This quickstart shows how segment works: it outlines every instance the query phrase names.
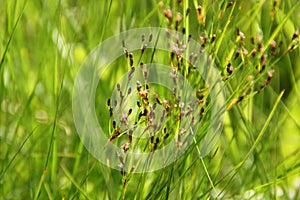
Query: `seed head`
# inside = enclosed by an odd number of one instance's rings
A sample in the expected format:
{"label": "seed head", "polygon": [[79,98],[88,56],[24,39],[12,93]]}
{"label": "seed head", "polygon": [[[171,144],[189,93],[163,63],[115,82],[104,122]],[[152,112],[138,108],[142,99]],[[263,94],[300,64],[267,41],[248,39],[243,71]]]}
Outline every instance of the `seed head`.
{"label": "seed head", "polygon": [[128,93],[126,94],[130,95],[131,93],[131,87],[128,88]]}
{"label": "seed head", "polygon": [[213,43],[214,42],[216,38],[216,34],[213,34],[211,38],[211,43]]}
{"label": "seed head", "polygon": [[128,83],[130,81],[135,70],[135,66],[134,68],[133,66],[128,74]]}
{"label": "seed head", "polygon": [[232,67],[231,63],[228,63],[226,69],[228,74],[231,75],[233,71],[233,67]]}
{"label": "seed head", "polygon": [[202,7],[199,5],[197,9],[198,16],[199,14],[200,16],[202,9]]}
{"label": "seed head", "polygon": [[172,13],[171,9],[168,9],[164,11],[164,13],[165,17],[167,17],[170,21],[172,18]]}
{"label": "seed head", "polygon": [[151,42],[153,38],[153,35],[151,33],[149,36],[149,42]]}
{"label": "seed head", "polygon": [[245,38],[245,36],[243,32],[242,33],[238,27],[237,31],[237,35],[242,39],[240,40],[244,40]]}
{"label": "seed head", "polygon": [[131,52],[129,55],[130,63],[131,68],[133,65],[133,54]]}
{"label": "seed head", "polygon": [[141,49],[141,50],[142,55],[147,47],[147,44],[144,44]]}
{"label": "seed head", "polygon": [[132,109],[130,108],[128,112],[128,116],[127,114],[128,117],[132,112]]}
{"label": "seed head", "polygon": [[253,56],[251,57],[255,57],[257,50],[255,49],[254,48],[251,54]]}
{"label": "seed head", "polygon": [[176,22],[178,22],[178,23],[182,20],[182,16],[181,13],[177,13],[176,16]]}
{"label": "seed head", "polygon": [[133,130],[129,130],[129,143],[132,143],[132,138]]}
{"label": "seed head", "polygon": [[231,2],[228,2],[226,8],[228,8],[232,6],[233,4],[232,0]]}
{"label": "seed head", "polygon": [[299,30],[297,29],[293,35],[292,37],[292,41],[293,41],[297,38],[299,34]]}

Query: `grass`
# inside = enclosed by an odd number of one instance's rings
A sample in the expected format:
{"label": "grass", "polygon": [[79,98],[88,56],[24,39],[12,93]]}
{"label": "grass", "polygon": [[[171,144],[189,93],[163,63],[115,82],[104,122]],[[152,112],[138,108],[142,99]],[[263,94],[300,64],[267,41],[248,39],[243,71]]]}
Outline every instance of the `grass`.
{"label": "grass", "polygon": [[[298,31],[300,26],[300,4],[298,0],[276,1],[209,1],[167,0],[162,3],[156,0],[142,2],[135,0],[122,1],[69,1],[65,0],[36,2],[24,0],[16,1],[2,0],[0,10],[0,172],[0,199],[300,199],[300,193],[300,92],[300,56]],[[211,107],[210,93],[205,93],[206,86],[196,72],[190,71],[188,61],[181,61],[171,57],[170,53],[148,48],[140,59],[140,51],[133,51],[134,66],[139,66],[139,59],[145,63],[155,62],[173,66],[182,65],[182,69],[177,71],[187,78],[195,91],[201,88],[201,100],[206,100],[201,126],[195,135],[193,144],[181,157],[167,167],[148,173],[124,173],[106,166],[93,157],[87,150],[78,136],[73,120],[72,105],[73,85],[79,69],[91,50],[111,36],[130,29],[150,26],[182,30],[203,46],[203,50],[208,53],[218,69],[226,89],[226,109],[224,127],[220,137],[207,156],[203,157],[199,153],[208,126]],[[108,137],[112,135],[114,130],[106,103],[121,76],[131,68],[130,61],[125,56],[117,59],[104,74],[97,88],[95,103],[98,120]],[[159,93],[161,99],[171,98],[172,94],[164,88],[149,85]],[[171,116],[166,123],[171,136],[179,131]],[[149,147],[148,151],[153,151],[154,144],[146,141],[137,144]],[[122,137],[111,142],[122,145]],[[159,143],[157,148],[161,148],[163,143]]]}

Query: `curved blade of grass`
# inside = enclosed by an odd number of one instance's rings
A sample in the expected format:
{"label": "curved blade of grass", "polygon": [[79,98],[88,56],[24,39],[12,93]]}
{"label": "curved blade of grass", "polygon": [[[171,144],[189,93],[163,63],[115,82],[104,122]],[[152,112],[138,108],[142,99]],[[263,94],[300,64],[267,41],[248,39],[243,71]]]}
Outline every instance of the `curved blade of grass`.
{"label": "curved blade of grass", "polygon": [[38,127],[35,127],[24,140],[16,152],[13,156],[12,158],[7,165],[3,170],[0,175],[0,180],[1,180],[6,172],[13,162],[24,146],[25,144],[28,140],[33,134],[34,132],[37,128]]}
{"label": "curved blade of grass", "polygon": [[242,161],[239,163],[223,177],[214,185],[216,185],[220,184],[222,180],[231,175],[231,176],[229,180],[226,185],[225,184],[222,190],[219,194],[219,195],[223,193],[224,190],[225,192],[226,186],[227,188],[229,184],[233,179],[234,177],[237,173],[240,167],[241,168],[243,166],[249,157],[255,149],[258,144],[263,136],[272,118],[275,113],[275,111],[277,108],[277,107],[281,101],[280,101],[284,93],[284,90],[282,90],[278,96],[272,109],[267,119],[252,146]]}
{"label": "curved blade of grass", "polygon": [[1,71],[4,61],[5,58],[8,51],[8,49],[10,45],[15,32],[18,24],[19,24],[19,22],[24,13],[26,5],[27,5],[27,0],[26,0],[23,5],[23,7],[20,14],[19,15],[16,22],[15,23],[14,28],[13,26],[12,32],[9,37],[9,39],[5,47],[4,53],[3,54],[1,58],[0,65],[0,71]]}
{"label": "curved blade of grass", "polygon": [[159,8],[160,7],[158,3],[157,3],[155,7],[144,17],[142,22],[139,24],[139,27],[143,27],[150,18],[156,13]]}
{"label": "curved blade of grass", "polygon": [[86,199],[90,199],[88,195],[80,186],[74,179],[72,175],[71,174],[63,164],[60,165],[62,169],[67,177],[71,181],[74,186],[75,184],[75,186],[82,194]]}
{"label": "curved blade of grass", "polygon": [[216,46],[214,51],[214,55],[215,55],[213,58],[212,62],[210,63],[214,63],[214,62],[217,57],[216,55],[217,55],[222,43],[225,40],[223,40],[225,36],[225,34],[228,28],[230,23],[232,20],[233,12],[235,8],[236,4],[236,3],[235,1],[231,9],[230,13],[228,17],[228,19],[226,23],[224,29],[223,27],[222,33],[220,37],[217,41]]}
{"label": "curved blade of grass", "polygon": [[254,5],[252,7],[244,16],[238,23],[237,21],[237,27],[238,27],[244,24],[246,26],[243,28],[248,29],[249,27],[261,11],[261,9],[263,6],[265,2],[265,0],[260,0],[262,1],[258,2]]}
{"label": "curved blade of grass", "polygon": [[[86,183],[88,178],[94,169],[95,168],[95,164],[93,164],[87,171],[86,175],[83,177],[79,184],[81,187]],[[72,189],[69,190],[69,196],[68,194],[69,199],[73,200],[74,199],[78,198],[77,196],[79,191],[77,189],[74,194],[73,192],[73,194],[71,197],[71,191]],[[72,175],[73,177],[75,176],[73,175]]]}
{"label": "curved blade of grass", "polygon": [[249,157],[251,154],[255,149],[258,144],[263,136],[272,118],[275,113],[275,111],[284,93],[284,90],[282,90],[279,95],[266,121],[264,125],[258,135],[258,136],[254,142],[254,143],[244,158],[235,168],[236,169],[240,168],[246,161]]}
{"label": "curved blade of grass", "polygon": [[214,192],[215,192],[216,195],[217,193],[217,192],[215,188],[214,184],[210,176],[206,166],[204,162],[202,155],[201,157],[201,152],[199,147],[198,147],[194,132],[193,131],[191,127],[190,128],[191,132],[193,135],[193,140],[195,144],[196,149],[199,155],[200,160],[202,165],[204,169],[208,179],[212,187]]}
{"label": "curved blade of grass", "polygon": [[273,32],[272,34],[264,45],[266,50],[268,47],[271,43],[271,41],[275,39],[275,38],[279,33],[282,29],[283,27],[286,23],[289,18],[294,12],[297,7],[298,6],[300,5],[300,1],[298,1],[298,2],[294,4],[294,5],[284,18],[281,21],[280,19],[280,23]]}
{"label": "curved blade of grass", "polygon": [[49,184],[45,182],[44,185],[45,190],[48,196],[47,196],[49,200],[53,200],[54,198],[53,197],[53,193],[52,195],[51,190]]}

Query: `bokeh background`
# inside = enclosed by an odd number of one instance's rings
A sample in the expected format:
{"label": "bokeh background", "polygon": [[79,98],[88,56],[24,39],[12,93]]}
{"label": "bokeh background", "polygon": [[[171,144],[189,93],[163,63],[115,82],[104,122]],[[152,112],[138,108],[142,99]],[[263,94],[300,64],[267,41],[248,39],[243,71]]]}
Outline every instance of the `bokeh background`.
{"label": "bokeh background", "polygon": [[[300,199],[300,193],[300,57],[298,32],[300,25],[300,5],[297,0],[247,1],[168,0],[161,2],[156,0],[142,1],[138,0],[116,1],[106,1],[60,0],[54,1],[0,0],[0,192],[0,199],[172,199]],[[176,16],[181,16],[179,31],[184,28],[199,43],[203,42],[203,37],[207,38],[205,49],[213,58],[224,79],[228,92],[228,108],[223,132],[213,152],[205,158],[199,159],[195,144],[190,151],[165,169],[150,173],[124,175],[100,163],[87,152],[77,135],[72,116],[72,102],[73,84],[79,69],[89,52],[108,37],[133,28],[153,26],[176,29]],[[118,79],[127,69],[126,60],[121,58],[111,66],[98,89],[95,103],[101,125],[108,130],[109,117],[105,103]],[[169,54],[156,52],[155,61],[168,62]],[[226,67],[230,62],[234,68],[233,73],[229,74]],[[268,72],[274,70],[270,83],[266,84]],[[274,56],[271,52],[273,39],[276,43]],[[266,56],[265,69],[261,71],[264,61],[262,55]],[[252,57],[253,49],[257,49],[258,56]],[[247,82],[249,78],[254,80],[253,87]],[[243,94],[245,98],[240,102],[236,102]],[[261,85],[265,85],[262,91],[257,92]],[[237,35],[237,28],[243,33]]]}

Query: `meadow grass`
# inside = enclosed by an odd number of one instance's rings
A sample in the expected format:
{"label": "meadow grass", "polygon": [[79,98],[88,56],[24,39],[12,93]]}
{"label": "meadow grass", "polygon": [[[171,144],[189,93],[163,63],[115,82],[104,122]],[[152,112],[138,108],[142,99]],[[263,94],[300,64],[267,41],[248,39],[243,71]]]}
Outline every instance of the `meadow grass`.
{"label": "meadow grass", "polygon": [[[300,199],[300,57],[298,32],[300,25],[300,1],[294,0],[225,1],[169,0],[161,2],[157,0],[143,1],[134,0],[120,1],[72,1],[64,0],[54,1],[0,0],[0,6],[0,152],[0,199]],[[206,157],[199,157],[199,148],[206,129],[204,125],[195,136],[195,142],[178,160],[163,169],[148,173],[122,173],[103,164],[89,154],[77,135],[72,112],[72,98],[74,81],[81,65],[92,49],[111,36],[130,29],[151,26],[182,30],[201,44],[217,67],[225,85],[227,106],[223,131],[217,143]],[[115,61],[107,71],[97,89],[95,104],[100,123],[109,137],[112,133],[112,123],[106,103],[119,79],[130,68],[128,59],[122,57]],[[170,53],[158,51],[146,51],[141,61],[170,64]],[[188,74],[188,61],[183,61],[182,76]],[[133,52],[134,64],[138,65],[139,52]],[[190,78],[194,84],[194,89],[198,89],[195,81],[200,80]],[[207,112],[211,109],[208,104]]]}

